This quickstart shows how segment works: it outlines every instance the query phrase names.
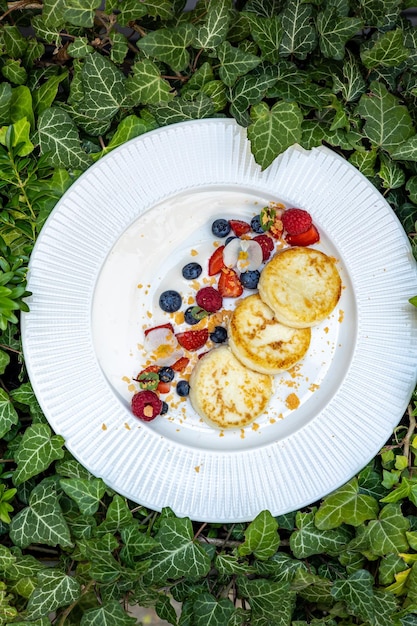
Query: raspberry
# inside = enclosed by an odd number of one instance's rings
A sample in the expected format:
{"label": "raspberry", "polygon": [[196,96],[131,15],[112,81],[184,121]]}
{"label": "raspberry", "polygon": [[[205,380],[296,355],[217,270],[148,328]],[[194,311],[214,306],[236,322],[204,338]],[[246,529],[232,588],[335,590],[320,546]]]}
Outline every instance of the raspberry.
{"label": "raspberry", "polygon": [[310,214],[306,211],[302,209],[295,208],[291,208],[284,211],[281,218],[284,228],[289,235],[297,235],[301,234],[305,232],[309,229],[312,224],[312,218]]}
{"label": "raspberry", "polygon": [[155,392],[147,390],[145,390],[137,393],[132,397],[131,406],[133,414],[140,419],[144,421],[151,421],[161,413],[162,407],[162,402]]}
{"label": "raspberry", "polygon": [[274,243],[270,236],[264,234],[262,235],[258,235],[253,238],[254,242],[255,241],[261,246],[263,255],[263,262],[267,261],[271,254],[274,249]]}
{"label": "raspberry", "polygon": [[196,301],[199,307],[209,312],[216,312],[222,308],[223,300],[221,294],[214,288],[210,286],[206,286],[199,290],[196,295]]}

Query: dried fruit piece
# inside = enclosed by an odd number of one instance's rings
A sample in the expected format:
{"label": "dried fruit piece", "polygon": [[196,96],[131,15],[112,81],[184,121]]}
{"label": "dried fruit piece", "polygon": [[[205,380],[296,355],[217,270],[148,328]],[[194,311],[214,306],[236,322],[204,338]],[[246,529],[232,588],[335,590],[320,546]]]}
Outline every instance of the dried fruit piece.
{"label": "dried fruit piece", "polygon": [[281,218],[284,228],[288,235],[298,235],[304,233],[309,230],[312,224],[312,218],[310,214],[306,211],[302,209],[296,208],[291,208],[284,211]]}
{"label": "dried fruit piece", "polygon": [[221,295],[218,290],[211,286],[207,286],[199,290],[196,295],[196,301],[199,307],[210,313],[216,312],[221,309],[223,303],[223,299]]}
{"label": "dried fruit piece", "polygon": [[179,344],[185,349],[189,351],[195,351],[199,349],[204,346],[208,339],[209,334],[208,329],[204,329],[194,330],[185,331],[176,335]]}
{"label": "dried fruit piece", "polygon": [[132,397],[131,406],[133,414],[140,419],[144,421],[150,421],[156,418],[161,413],[162,407],[162,402],[158,396],[154,391],[145,390],[137,393]]}

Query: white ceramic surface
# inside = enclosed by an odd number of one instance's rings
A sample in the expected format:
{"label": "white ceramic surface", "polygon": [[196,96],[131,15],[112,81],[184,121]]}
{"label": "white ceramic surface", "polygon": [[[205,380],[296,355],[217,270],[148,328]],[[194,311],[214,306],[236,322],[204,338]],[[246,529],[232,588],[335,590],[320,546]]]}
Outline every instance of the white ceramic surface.
{"label": "white ceramic surface", "polygon": [[[82,464],[127,498],[156,510],[168,505],[177,513],[201,521],[247,521],[265,508],[277,515],[318,500],[353,476],[379,451],[402,416],[415,384],[417,360],[417,315],[407,299],[417,293],[417,271],[405,233],[387,202],[359,172],[331,150],[321,148],[307,152],[296,146],[286,151],[265,172],[254,162],[245,131],[232,120],[212,119],[178,124],[154,131],[122,145],[85,172],[60,200],[40,234],[31,258],[29,278],[30,312],[22,317],[24,354],[32,386],[52,428],[65,437],[67,447]],[[161,290],[175,286],[185,293],[189,288],[179,272],[186,261],[202,259],[202,266],[214,241],[209,228],[213,219],[222,216],[248,219],[271,199],[310,210],[322,236],[318,248],[336,257],[344,287],[340,303],[329,319],[314,329],[310,350],[298,369],[276,378],[276,390],[268,412],[244,430],[220,432],[203,424],[186,400],[172,406],[168,414],[148,423],[138,422],[130,412],[131,380],[144,363],[140,346],[145,326],[165,320],[156,303]],[[294,392],[301,405],[292,411],[285,401]],[[197,259],[190,258],[190,249],[198,252]]]}

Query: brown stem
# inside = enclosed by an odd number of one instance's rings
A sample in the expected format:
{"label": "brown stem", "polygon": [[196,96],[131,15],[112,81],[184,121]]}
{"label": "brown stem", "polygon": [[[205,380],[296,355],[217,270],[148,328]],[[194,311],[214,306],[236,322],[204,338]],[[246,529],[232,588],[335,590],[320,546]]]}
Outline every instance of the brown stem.
{"label": "brown stem", "polygon": [[14,11],[25,7],[28,8],[34,8],[39,9],[43,6],[41,2],[33,2],[33,0],[21,0],[21,1],[10,3],[11,5],[5,13],[0,16],[0,21],[1,21],[10,14]]}
{"label": "brown stem", "polygon": [[[58,626],[64,626],[66,619],[71,612],[79,602],[80,598],[76,600],[70,605],[65,609],[61,616],[59,621]],[[95,583],[95,581],[91,580],[84,588],[82,592],[80,597],[81,597],[89,592],[91,588]]]}
{"label": "brown stem", "polygon": [[413,413],[413,410],[410,404],[407,409],[409,420],[409,426],[406,434],[403,440],[403,455],[408,458],[409,462],[408,461],[409,467],[411,464],[410,453],[410,449],[411,439],[415,431],[416,425],[416,419]]}

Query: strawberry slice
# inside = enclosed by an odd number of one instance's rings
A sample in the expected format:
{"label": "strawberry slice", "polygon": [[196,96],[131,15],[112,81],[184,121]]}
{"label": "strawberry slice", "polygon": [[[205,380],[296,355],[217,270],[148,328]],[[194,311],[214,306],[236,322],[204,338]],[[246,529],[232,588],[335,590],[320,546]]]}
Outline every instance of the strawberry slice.
{"label": "strawberry slice", "polygon": [[151,332],[158,329],[165,329],[165,328],[169,330],[173,333],[174,331],[174,329],[171,323],[168,323],[164,324],[149,328],[144,331],[145,337]]}
{"label": "strawberry slice", "polygon": [[186,357],[180,357],[173,365],[172,363],[171,368],[176,372],[181,373],[185,370],[189,363],[189,359]]}
{"label": "strawberry slice", "polygon": [[209,276],[217,275],[221,271],[223,267],[225,267],[223,259],[223,251],[225,247],[224,244],[216,249],[210,258],[208,262],[208,272]]}
{"label": "strawberry slice", "polygon": [[297,235],[288,235],[284,238],[288,244],[292,246],[308,246],[318,242],[320,240],[320,236],[318,231],[316,227],[312,224],[309,229],[305,232]]}
{"label": "strawberry slice", "polygon": [[179,333],[176,336],[179,344],[185,349],[189,351],[195,351],[199,349],[204,346],[207,341],[209,336],[209,332],[207,328],[197,330],[191,330]]}
{"label": "strawberry slice", "polygon": [[241,237],[244,234],[248,234],[251,230],[251,226],[247,222],[240,220],[229,220],[229,224],[234,233],[237,237]]}
{"label": "strawberry slice", "polygon": [[219,279],[218,286],[218,290],[223,297],[231,297],[235,298],[240,296],[243,292],[243,287],[237,274],[235,271],[229,268],[224,268],[221,272]]}
{"label": "strawberry slice", "polygon": [[159,382],[156,389],[157,392],[163,394],[168,394],[171,389],[171,385],[169,382],[159,381]]}

